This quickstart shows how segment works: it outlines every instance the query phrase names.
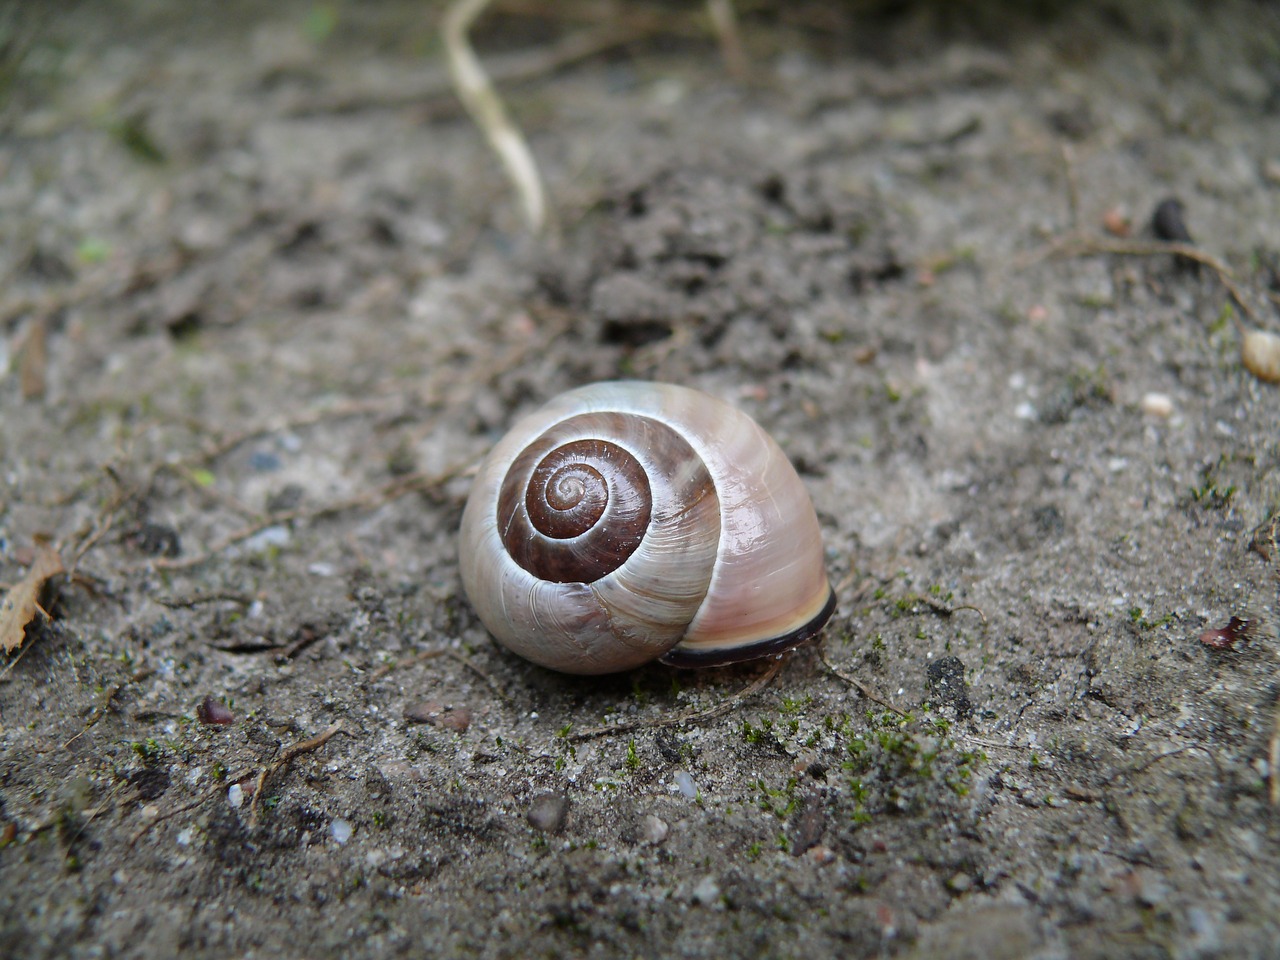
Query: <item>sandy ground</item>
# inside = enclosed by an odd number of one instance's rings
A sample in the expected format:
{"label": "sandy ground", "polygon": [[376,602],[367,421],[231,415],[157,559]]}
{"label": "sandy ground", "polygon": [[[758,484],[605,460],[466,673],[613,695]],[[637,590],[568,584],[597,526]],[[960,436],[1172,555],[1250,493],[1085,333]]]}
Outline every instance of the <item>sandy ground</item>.
{"label": "sandy ground", "polygon": [[[49,577],[23,644],[0,668],[0,954],[9,957],[1230,957],[1275,957],[1280,936],[1280,808],[1275,801],[1280,391],[1240,367],[1238,323],[1280,331],[1280,10],[1264,2],[740,4],[748,77],[732,77],[697,6],[503,4],[481,22],[475,40],[542,167],[555,223],[532,239],[498,164],[447,88],[436,5],[137,3],[9,6],[0,13],[0,321],[0,581],[36,596],[28,571],[53,543],[67,572]],[[550,674],[495,647],[460,594],[456,536],[469,468],[516,417],[570,386],[620,376],[688,383],[740,405],[778,438],[816,502],[840,606],[820,646],[794,651],[762,688],[770,664],[582,679]],[[1246,306],[1233,303],[1216,269],[1146,252],[1153,209],[1177,197],[1196,248],[1231,271]]]}

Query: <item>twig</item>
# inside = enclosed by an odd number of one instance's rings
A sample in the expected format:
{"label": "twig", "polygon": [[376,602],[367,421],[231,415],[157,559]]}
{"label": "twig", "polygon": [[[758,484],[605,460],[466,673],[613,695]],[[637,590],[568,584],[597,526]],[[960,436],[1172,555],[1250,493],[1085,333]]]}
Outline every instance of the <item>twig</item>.
{"label": "twig", "polygon": [[[300,429],[337,419],[375,414],[385,414],[393,408],[386,398],[369,400],[350,401],[275,422],[252,427],[224,437],[205,447],[197,457],[186,460],[181,464],[190,467],[194,462],[207,465],[247,442],[267,435]],[[201,429],[207,433],[213,432]]]}
{"label": "twig", "polygon": [[1271,804],[1275,806],[1280,806],[1280,701],[1277,701],[1273,731],[1270,741],[1269,758],[1269,793]]}
{"label": "twig", "polygon": [[677,725],[693,721],[705,721],[722,715],[759,692],[776,677],[785,661],[784,656],[780,656],[771,663],[766,671],[751,684],[738,693],[709,708],[688,710],[672,716],[658,719],[645,719],[590,728],[577,733],[570,733],[566,739],[570,742],[580,742],[602,736],[628,733],[636,730],[658,728]]}
{"label": "twig", "polygon": [[317,750],[339,732],[346,732],[340,724],[335,724],[317,736],[297,743],[287,748],[268,766],[263,768],[256,781],[249,812],[250,826],[257,826],[260,809],[266,783],[269,777],[289,764],[297,756]]}
{"label": "twig", "polygon": [[707,10],[714,30],[718,39],[727,70],[733,79],[740,82],[748,79],[748,63],[742,43],[732,0],[707,0]]}
{"label": "twig", "polygon": [[106,715],[114,700],[123,689],[131,683],[138,682],[154,674],[154,668],[143,668],[125,679],[115,684],[104,692],[101,704],[95,707],[90,719],[86,722],[83,729],[63,744],[64,749],[68,747],[86,733]]}
{"label": "twig", "polygon": [[417,473],[395,479],[371,492],[320,506],[278,512],[262,516],[246,526],[224,536],[200,553],[186,557],[150,559],[147,564],[156,569],[176,570],[187,569],[201,565],[220,553],[269,527],[301,520],[309,520],[347,511],[378,506],[413,492],[436,489],[467,469],[468,465],[455,467],[438,474]]}
{"label": "twig", "polygon": [[250,595],[236,592],[216,592],[207,594],[199,594],[188,597],[156,597],[155,601],[161,605],[171,609],[187,609],[210,603],[225,602],[235,603],[242,606],[249,606],[257,599]]}
{"label": "twig", "polygon": [[829,661],[826,656],[825,650],[819,647],[818,651],[820,659],[830,672],[840,679],[857,689],[864,697],[897,714],[904,717],[908,716],[907,712],[901,709],[888,700],[879,696],[865,684],[855,677],[844,672]]}
{"label": "twig", "polygon": [[[1136,256],[1174,255],[1205,265],[1213,270],[1233,300],[1247,317],[1256,324],[1260,322],[1253,309],[1245,299],[1229,267],[1219,259],[1189,244],[1164,242],[1112,239],[1073,232],[1054,240],[1045,248],[1021,260],[1017,265],[1021,267],[1052,256],[1087,256],[1101,254]],[[1237,316],[1235,323],[1238,331],[1242,336],[1246,330]]]}
{"label": "twig", "polygon": [[540,175],[535,161],[522,134],[509,118],[505,108],[469,43],[468,32],[474,22],[489,4],[490,0],[455,0],[446,11],[443,23],[443,37],[451,73],[460,100],[487,138],[519,195],[527,224],[533,233],[542,232],[546,217],[545,201]]}
{"label": "twig", "polygon": [[369,676],[370,680],[378,680],[396,670],[404,668],[423,661],[445,655],[448,651],[441,649],[422,651],[414,655],[395,661],[388,662],[372,672]]}
{"label": "twig", "polygon": [[498,684],[494,678],[469,658],[454,650],[445,651],[449,657],[457,661],[475,673],[484,680],[494,694],[504,701],[510,702],[511,698]]}
{"label": "twig", "polygon": [[926,595],[919,595],[915,598],[923,603],[936,613],[949,617],[960,611],[966,610],[976,612],[979,616],[983,626],[987,626],[988,622],[984,612],[980,607],[970,604],[949,605],[942,601]]}
{"label": "twig", "polygon": [[1063,143],[1060,146],[1060,154],[1062,159],[1067,186],[1070,223],[1073,230],[1078,230],[1080,225],[1080,197],[1075,168],[1075,159],[1074,152],[1069,144]]}
{"label": "twig", "polygon": [[220,783],[201,797],[189,803],[161,814],[149,820],[132,835],[126,846],[126,850],[131,850],[142,837],[158,824],[196,808],[202,805],[222,792],[222,784]]}

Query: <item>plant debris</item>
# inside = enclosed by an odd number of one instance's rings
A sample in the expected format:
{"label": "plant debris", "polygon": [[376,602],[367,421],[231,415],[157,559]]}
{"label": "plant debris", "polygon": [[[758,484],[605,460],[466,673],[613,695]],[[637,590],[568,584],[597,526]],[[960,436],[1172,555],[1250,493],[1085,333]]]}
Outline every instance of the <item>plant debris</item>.
{"label": "plant debris", "polygon": [[1204,645],[1214,649],[1223,650],[1231,650],[1238,641],[1247,636],[1251,621],[1246,618],[1232,617],[1225,628],[1206,631],[1200,635],[1199,640]]}
{"label": "plant debris", "polygon": [[39,603],[39,597],[49,579],[66,571],[59,552],[49,545],[41,544],[37,548],[37,554],[26,575],[9,590],[0,606],[0,644],[6,653],[11,653],[24,643],[27,627],[38,613],[50,616]]}

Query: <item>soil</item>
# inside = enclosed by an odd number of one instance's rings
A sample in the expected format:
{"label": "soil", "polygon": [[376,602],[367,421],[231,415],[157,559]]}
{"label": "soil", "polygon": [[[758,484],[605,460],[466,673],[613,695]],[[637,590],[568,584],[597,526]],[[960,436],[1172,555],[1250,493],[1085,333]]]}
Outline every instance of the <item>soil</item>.
{"label": "soil", "polygon": [[[497,161],[448,88],[437,3],[131,3],[12,5],[0,12],[0,370],[0,582],[38,591],[44,608],[0,669],[0,953],[7,957],[1275,957],[1280,937],[1280,807],[1277,795],[1280,390],[1241,367],[1239,324],[1280,331],[1280,7],[1264,2],[739,3],[747,76],[734,78],[699,7],[649,3],[501,4],[478,23],[474,42],[543,171],[554,223],[534,238]],[[494,645],[461,595],[455,541],[470,468],[517,417],[570,386],[617,377],[686,383],[738,404],[774,435],[797,466],[818,510],[840,605],[821,642],[765,664],[577,679],[533,667]],[[1152,252],[1152,213],[1168,198],[1160,233],[1179,219],[1205,263]],[[45,542],[66,571],[23,581]],[[568,42],[607,33],[588,56],[561,56]],[[1244,305],[1232,299],[1215,265],[1229,268]]]}

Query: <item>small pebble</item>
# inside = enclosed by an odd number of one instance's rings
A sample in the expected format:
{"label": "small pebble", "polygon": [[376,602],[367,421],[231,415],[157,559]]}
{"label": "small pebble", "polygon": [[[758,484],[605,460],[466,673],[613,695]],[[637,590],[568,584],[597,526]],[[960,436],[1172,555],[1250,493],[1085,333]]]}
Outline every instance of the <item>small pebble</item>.
{"label": "small pebble", "polygon": [[708,875],[699,882],[692,892],[692,899],[694,903],[704,905],[712,905],[718,903],[721,893],[718,884],[714,876]]}
{"label": "small pebble", "polygon": [[972,878],[966,873],[961,872],[956,874],[947,881],[948,888],[953,892],[958,894],[968,891],[972,885]]}
{"label": "small pebble", "polygon": [[1280,336],[1269,331],[1252,330],[1245,332],[1243,337],[1241,351],[1242,362],[1248,371],[1261,380],[1272,383],[1280,383]]}
{"label": "small pebble", "polygon": [[805,856],[814,864],[818,866],[824,866],[833,862],[836,858],[835,852],[828,847],[820,844],[810,848],[805,852]]}
{"label": "small pebble", "polygon": [[259,472],[271,472],[279,470],[283,465],[281,459],[273,452],[262,450],[251,452],[249,459],[249,465],[252,470]]}
{"label": "small pebble", "polygon": [[243,789],[239,783],[231,785],[228,791],[228,802],[233,809],[238,809],[242,806],[244,797]]}
{"label": "small pebble", "polygon": [[228,725],[234,722],[235,716],[228,706],[209,695],[196,707],[196,716],[200,723],[207,725]]}
{"label": "small pebble", "polygon": [[406,707],[404,713],[405,719],[411,722],[426,723],[463,733],[469,726],[472,716],[470,708],[463,705],[456,706],[433,701],[414,703]]}
{"label": "small pebble", "polygon": [[335,819],[331,822],[330,829],[330,833],[334,841],[339,844],[345,844],[351,837],[353,833],[353,827],[349,822],[342,819]]}
{"label": "small pebble", "polygon": [[536,829],[548,833],[558,833],[565,827],[569,804],[567,796],[559,792],[549,791],[535,797],[526,814],[527,822]]}
{"label": "small pebble", "polygon": [[677,787],[682,795],[687,799],[692,800],[696,799],[698,794],[698,789],[696,783],[688,772],[682,770],[676,772],[674,779]]}
{"label": "small pebble", "polygon": [[669,833],[669,825],[662,819],[652,814],[648,814],[641,819],[640,828],[640,834],[643,841],[654,846],[661,844]]}
{"label": "small pebble", "polygon": [[1172,415],[1174,408],[1172,399],[1166,394],[1155,392],[1148,392],[1141,398],[1141,409],[1148,415],[1163,418],[1167,418]]}
{"label": "small pebble", "polygon": [[243,541],[236,552],[242,554],[252,554],[265,553],[274,548],[282,548],[290,542],[292,535],[290,529],[281,523],[266,528]]}
{"label": "small pebble", "polygon": [[1104,212],[1103,219],[1104,229],[1110,234],[1117,237],[1128,237],[1132,231],[1131,221],[1127,213],[1121,207],[1113,207]]}
{"label": "small pebble", "polygon": [[1185,223],[1185,207],[1179,199],[1170,197],[1160,202],[1155,209],[1152,216],[1152,230],[1160,240],[1189,244],[1193,242]]}

